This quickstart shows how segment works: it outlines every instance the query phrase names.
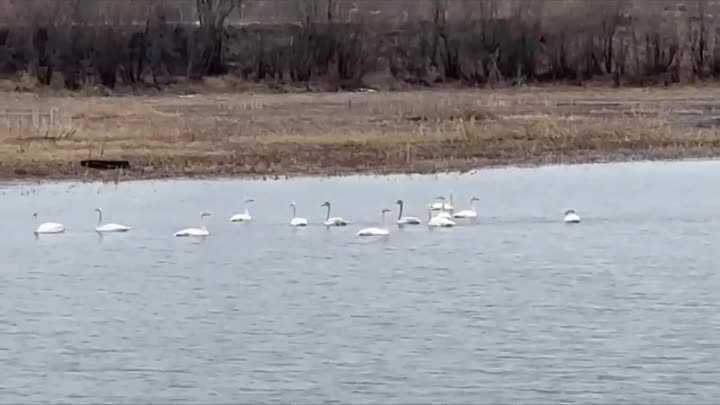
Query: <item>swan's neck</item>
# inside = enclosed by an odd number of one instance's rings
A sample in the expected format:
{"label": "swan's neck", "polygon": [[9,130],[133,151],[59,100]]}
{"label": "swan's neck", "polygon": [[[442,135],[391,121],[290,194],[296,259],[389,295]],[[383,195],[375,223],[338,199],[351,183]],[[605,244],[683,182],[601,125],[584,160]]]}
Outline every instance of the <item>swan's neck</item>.
{"label": "swan's neck", "polygon": [[382,214],[382,227],[385,228],[386,226],[386,214],[384,211]]}
{"label": "swan's neck", "polygon": [[330,216],[331,207],[328,203],[327,208],[326,220],[329,220]]}
{"label": "swan's neck", "polygon": [[472,200],[470,204],[472,212],[476,212],[475,203],[477,201],[473,200]]}
{"label": "swan's neck", "polygon": [[292,208],[292,212],[293,218],[297,217],[296,214],[296,207],[294,205],[290,208]]}
{"label": "swan's neck", "polygon": [[403,205],[405,205],[401,202],[399,205],[399,212],[398,219],[399,221],[402,217],[403,211]]}
{"label": "swan's neck", "polygon": [[103,217],[102,212],[98,212],[98,225],[99,227],[102,223],[102,221]]}
{"label": "swan's neck", "polygon": [[207,232],[207,229],[205,225],[203,225],[205,224],[201,225],[200,230],[204,232]]}

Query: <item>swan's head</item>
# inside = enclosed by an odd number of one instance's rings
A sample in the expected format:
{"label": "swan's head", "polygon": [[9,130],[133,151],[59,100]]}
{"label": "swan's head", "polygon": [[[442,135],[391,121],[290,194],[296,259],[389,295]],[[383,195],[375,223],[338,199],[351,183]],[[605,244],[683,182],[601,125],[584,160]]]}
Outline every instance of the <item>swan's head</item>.
{"label": "swan's head", "polygon": [[37,218],[38,217],[38,213],[36,212],[32,214],[33,218]]}
{"label": "swan's head", "polygon": [[472,197],[470,201],[471,203],[476,201],[480,201],[480,199],[476,197]]}
{"label": "swan's head", "polygon": [[436,200],[442,201],[445,201],[445,197],[443,196],[438,196],[437,195]]}
{"label": "swan's head", "polygon": [[201,212],[200,217],[203,218],[211,216],[211,213],[207,212]]}
{"label": "swan's head", "polygon": [[571,209],[567,210],[564,215],[575,214],[575,210]]}
{"label": "swan's head", "polygon": [[100,213],[102,213],[102,209],[98,208],[95,208],[94,211]]}
{"label": "swan's head", "polygon": [[321,206],[322,207],[328,207],[330,206],[330,202],[326,202],[328,201],[324,202]]}
{"label": "swan's head", "polygon": [[382,214],[385,214],[391,212],[391,210],[386,208],[385,208],[383,209],[382,210]]}
{"label": "swan's head", "polygon": [[290,205],[291,207],[295,207],[296,205],[296,203],[295,202],[291,202]]}
{"label": "swan's head", "polygon": [[399,199],[400,200],[397,200],[395,204],[399,205],[403,205],[403,201]]}
{"label": "swan's head", "polygon": [[251,203],[256,201],[253,199],[247,199],[243,202],[246,203]]}

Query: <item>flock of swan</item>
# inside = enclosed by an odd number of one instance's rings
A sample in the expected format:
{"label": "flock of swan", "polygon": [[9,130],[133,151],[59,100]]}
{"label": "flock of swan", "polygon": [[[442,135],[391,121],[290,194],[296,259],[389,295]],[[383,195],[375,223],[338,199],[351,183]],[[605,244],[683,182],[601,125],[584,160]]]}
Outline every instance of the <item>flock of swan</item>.
{"label": "flock of swan", "polygon": [[[427,226],[433,228],[448,228],[453,227],[457,224],[456,220],[475,220],[478,216],[474,203],[480,199],[474,197],[470,199],[470,208],[458,211],[452,206],[452,193],[448,204],[443,196],[437,197],[427,208]],[[115,223],[103,223],[103,211],[99,207],[94,210],[98,215],[98,221],[95,231],[99,233],[114,233],[131,231],[131,227]],[[367,237],[387,236],[390,232],[386,223],[386,216],[392,210],[385,208],[381,210],[382,220],[382,226],[365,228],[357,232],[356,236]],[[398,200],[394,203],[398,206],[398,216],[395,222],[399,227],[423,225],[423,221],[417,217],[409,216],[404,216],[404,200]],[[326,214],[322,224],[327,227],[342,227],[351,223],[339,216],[331,216],[331,202],[325,202],[320,206],[326,208]],[[34,235],[65,233],[65,227],[61,223],[51,222],[46,222],[37,226]],[[192,227],[180,230],[174,233],[174,237],[205,237],[211,234],[203,223],[200,227]],[[306,218],[298,217],[296,203],[290,203],[292,217],[289,224],[294,227],[307,227],[309,223]],[[246,207],[243,212],[234,215],[230,218],[230,222],[248,222],[253,219]],[[579,215],[573,210],[566,210],[563,220],[566,223],[573,224],[581,222]],[[200,216],[201,222],[211,214],[203,211]],[[246,199],[245,203],[252,203],[254,199]],[[37,220],[38,214],[34,212],[33,216]]]}

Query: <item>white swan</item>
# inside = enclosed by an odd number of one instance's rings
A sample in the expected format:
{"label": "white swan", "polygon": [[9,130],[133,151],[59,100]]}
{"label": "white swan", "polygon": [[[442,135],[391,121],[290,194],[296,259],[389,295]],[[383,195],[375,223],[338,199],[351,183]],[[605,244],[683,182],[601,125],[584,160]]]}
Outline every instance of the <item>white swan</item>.
{"label": "white swan", "polygon": [[[190,228],[184,229],[174,233],[174,236],[179,237],[199,237],[210,236],[209,232],[204,224],[199,228]],[[202,212],[200,216],[202,222],[205,217],[212,215],[206,212]]]}
{"label": "white swan", "polygon": [[103,211],[99,208],[94,209],[98,214],[98,224],[96,228],[96,232],[126,232],[132,229],[131,228],[123,225],[113,223],[102,225],[103,215]]}
{"label": "white swan", "polygon": [[326,202],[321,205],[321,207],[327,207],[327,212],[325,221],[323,221],[323,224],[327,226],[345,226],[349,223],[340,217],[330,217],[331,210],[331,206],[330,202]]}
{"label": "white swan", "polygon": [[580,217],[576,213],[574,210],[570,209],[565,212],[564,221],[566,223],[580,223],[581,221]]}
{"label": "white swan", "polygon": [[451,227],[455,226],[455,222],[448,218],[440,216],[432,216],[432,207],[428,211],[428,227]]}
{"label": "white swan", "polygon": [[[252,220],[252,217],[249,212],[247,208],[245,208],[244,212],[237,214],[233,215],[230,219],[230,222],[248,222]],[[254,199],[248,199],[243,202],[246,204],[253,202],[254,202]]]}
{"label": "white swan", "polygon": [[396,203],[399,207],[399,211],[398,218],[396,222],[399,225],[418,225],[422,223],[420,219],[413,217],[404,217],[402,216],[403,212],[404,204],[402,200],[397,200]]}
{"label": "white swan", "polygon": [[391,211],[388,209],[382,209],[382,228],[372,227],[363,229],[357,232],[357,236],[368,237],[386,236],[389,235],[389,232],[385,225],[385,219],[386,213]]}
{"label": "white swan", "polygon": [[[455,209],[454,208],[451,203],[446,203],[445,201],[445,197],[443,196],[437,196],[435,202],[431,204],[431,209],[434,211],[452,211]],[[450,196],[451,200],[452,198],[452,193]]]}
{"label": "white swan", "polygon": [[453,218],[477,218],[478,215],[475,208],[474,203],[479,200],[479,199],[475,197],[471,197],[470,203],[471,209],[467,210],[463,210],[455,213],[453,214]]}
{"label": "white swan", "polygon": [[296,214],[296,205],[293,201],[290,205],[292,209],[292,214],[293,218],[291,219],[290,224],[291,226],[300,227],[304,227],[308,225],[308,222],[306,218],[297,217]]}
{"label": "white swan", "polygon": [[440,196],[436,197],[436,202],[431,204],[431,211],[436,212],[435,216],[448,219],[452,219],[452,215],[454,211],[454,208],[452,204],[452,194],[451,192],[450,197],[451,202],[449,204],[445,202],[445,196]]}
{"label": "white swan", "polygon": [[[44,234],[57,234],[65,232],[65,228],[62,224],[58,223],[51,222],[47,222],[39,225],[36,229],[34,233],[35,235]],[[38,215],[37,213],[33,213],[33,216],[37,222]]]}

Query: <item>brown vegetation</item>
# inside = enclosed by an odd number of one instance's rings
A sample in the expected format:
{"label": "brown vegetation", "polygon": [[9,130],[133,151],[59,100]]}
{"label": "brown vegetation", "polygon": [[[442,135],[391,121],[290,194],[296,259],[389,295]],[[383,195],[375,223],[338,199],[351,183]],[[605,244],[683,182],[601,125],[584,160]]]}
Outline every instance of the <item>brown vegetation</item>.
{"label": "brown vegetation", "polygon": [[[324,174],[464,171],[491,165],[593,162],[623,159],[657,159],[717,156],[720,152],[720,130],[711,113],[720,109],[718,88],[626,89],[555,87],[547,89],[457,90],[369,93],[257,94],[132,97],[39,97],[24,93],[6,93],[0,100],[0,113],[20,109],[59,107],[52,125],[43,116],[27,118],[27,124],[14,126],[12,121],[0,122],[0,178],[104,178],[108,179],[203,175],[280,176],[298,174]],[[81,159],[128,159],[132,168],[121,173],[97,171],[80,166]],[[40,124],[28,130],[33,120]]]}
{"label": "brown vegetation", "polygon": [[502,86],[530,82],[564,81],[581,84],[590,80],[612,80],[615,85],[664,84],[716,79],[720,74],[720,27],[717,22],[718,5],[709,0],[409,0],[102,0],[0,0],[0,74],[10,79],[26,72],[36,80],[29,86],[54,86],[76,90],[84,86],[125,87],[163,86],[187,78],[196,80],[206,76],[227,75],[277,86],[321,87],[325,90],[373,86],[397,87],[404,83],[429,86],[437,83],[456,82],[472,85]]}
{"label": "brown vegetation", "polygon": [[[367,172],[428,172],[471,169],[487,165],[580,162],[640,158],[714,157],[720,153],[720,129],[708,114],[718,109],[713,81],[720,77],[720,27],[715,18],[720,6],[709,0],[343,0],[0,0],[0,90],[7,90],[0,97],[0,177],[140,177],[237,174],[266,176]],[[79,166],[87,158],[128,159],[132,168],[122,173],[98,172]],[[305,90],[358,90],[367,87],[398,92],[309,93]],[[676,85],[642,91],[638,85]],[[597,87],[594,82],[606,82],[625,89]],[[140,97],[99,97],[132,92]],[[707,88],[677,86],[702,82]],[[267,89],[297,94],[269,95]]]}

